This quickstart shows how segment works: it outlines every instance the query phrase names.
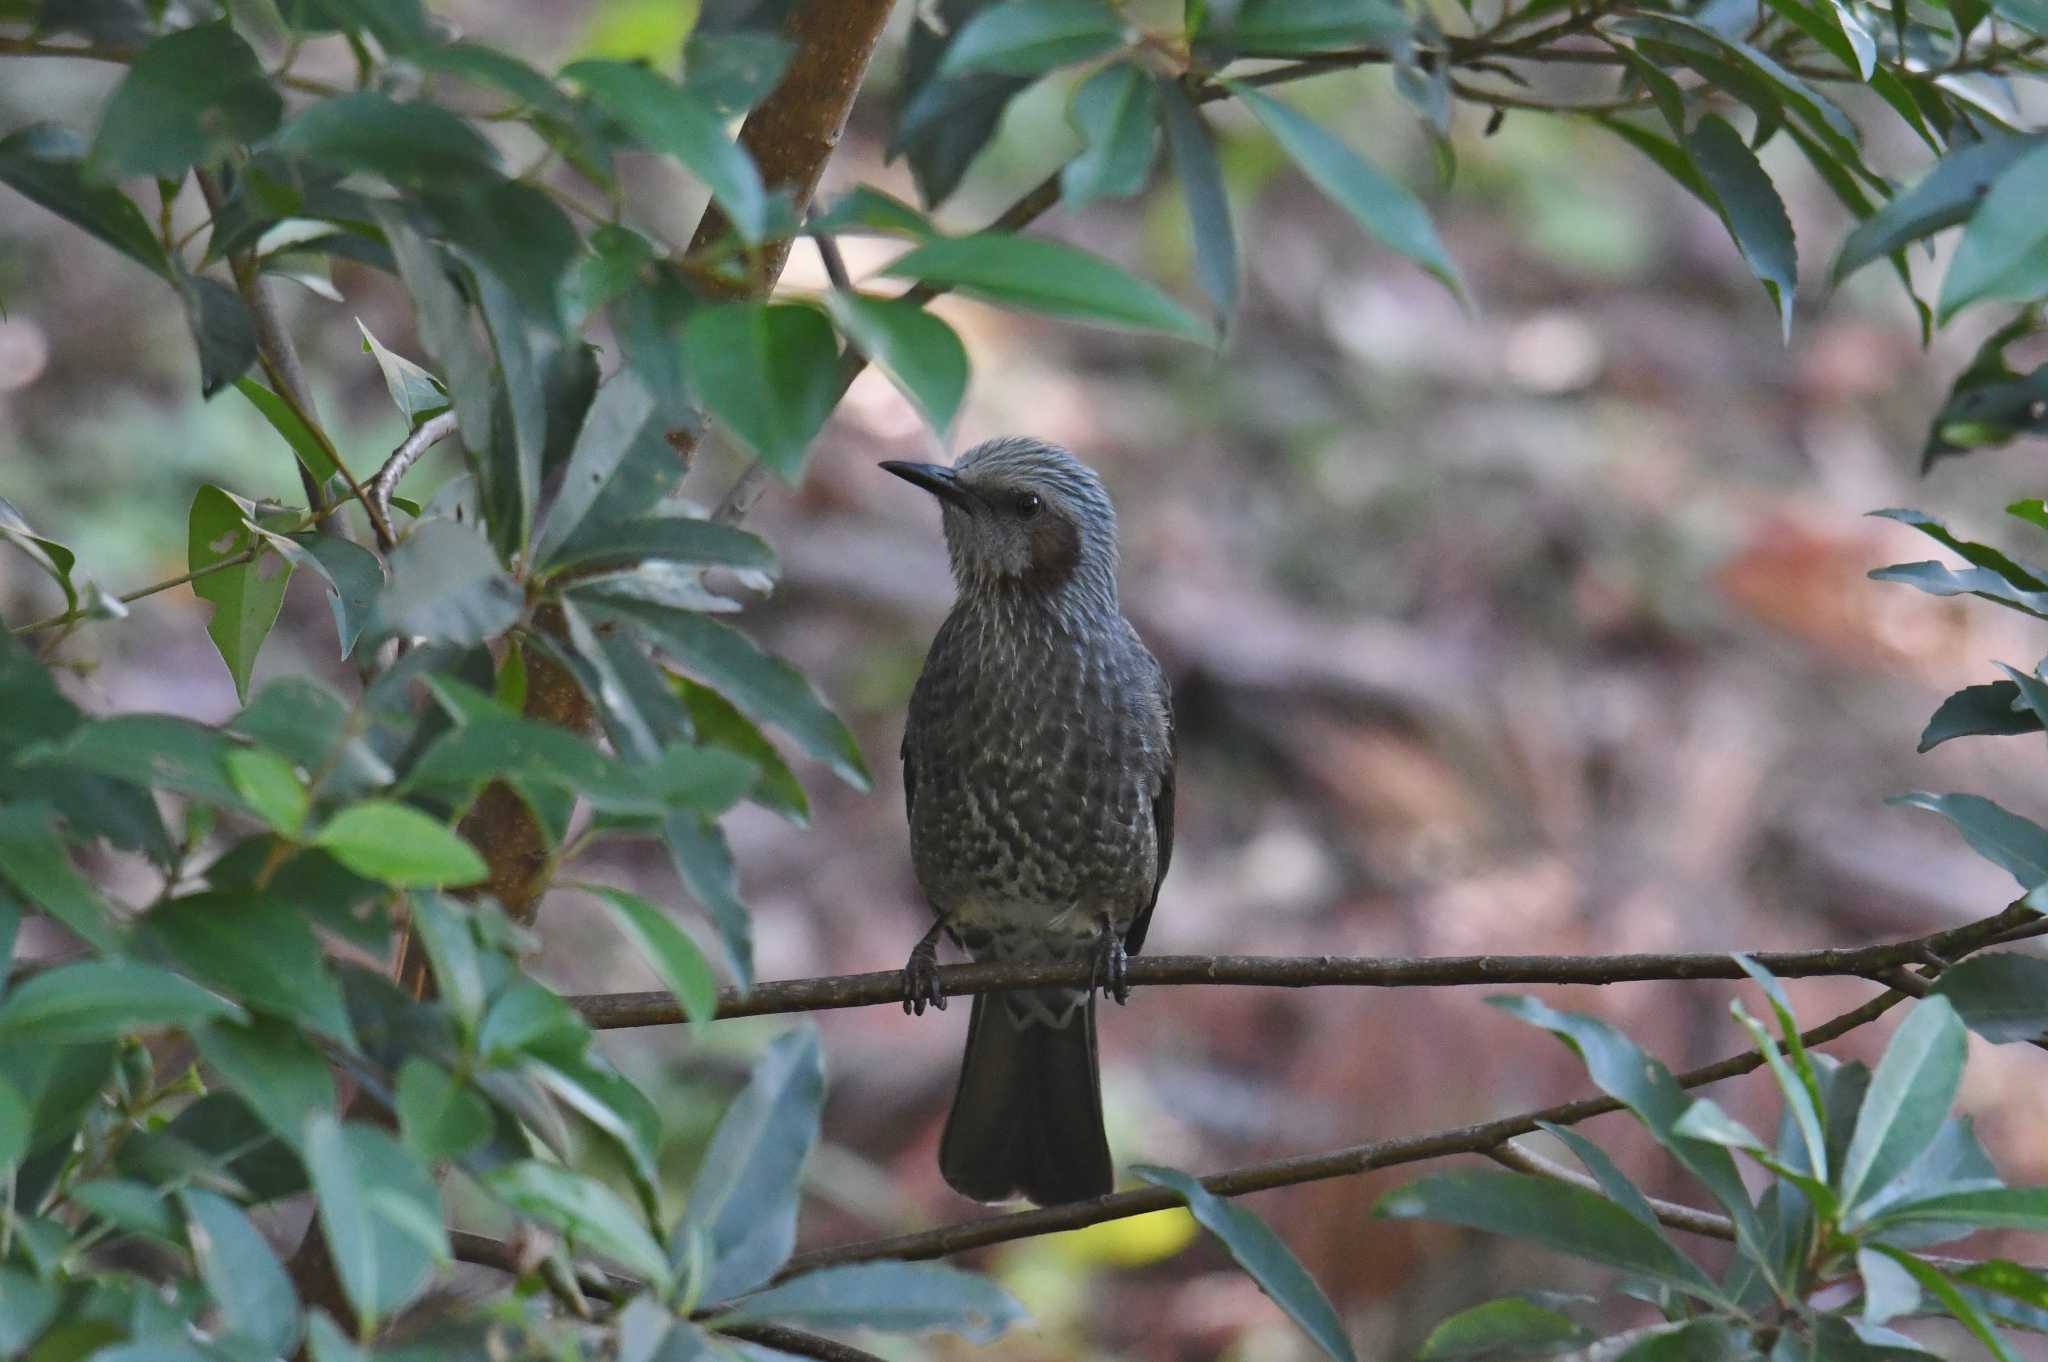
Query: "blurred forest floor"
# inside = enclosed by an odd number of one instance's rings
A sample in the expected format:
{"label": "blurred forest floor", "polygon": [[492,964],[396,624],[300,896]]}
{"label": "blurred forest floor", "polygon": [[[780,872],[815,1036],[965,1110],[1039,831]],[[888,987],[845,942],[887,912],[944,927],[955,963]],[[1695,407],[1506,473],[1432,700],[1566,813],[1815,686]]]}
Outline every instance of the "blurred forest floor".
{"label": "blurred forest floor", "polygon": [[[1917,934],[1996,911],[2014,887],[1933,817],[1882,804],[1906,788],[1982,792],[2038,818],[2048,809],[2036,743],[1974,739],[1915,756],[1917,732],[1943,694],[2048,647],[2011,615],[1866,581],[1870,567],[1929,556],[1914,533],[1863,513],[1909,503],[2024,552],[2004,502],[2043,491],[2036,444],[1916,471],[1925,425],[1977,337],[1965,330],[1925,352],[1894,279],[1875,268],[1821,297],[1844,220],[1812,176],[1791,175],[1807,293],[1789,347],[1718,223],[1596,125],[1515,113],[1492,138],[1461,108],[1454,184],[1431,195],[1479,312],[1368,242],[1228,109],[1219,109],[1247,261],[1246,306],[1223,353],[939,302],[972,352],[976,378],[947,457],[990,435],[1024,432],[1066,443],[1105,474],[1122,512],[1126,606],[1176,682],[1182,747],[1178,849],[1149,944],[1157,952],[1401,954],[1775,949]],[[866,796],[805,770],[817,807],[808,832],[749,808],[730,820],[767,978],[897,968],[928,920],[909,871],[895,755],[908,688],[951,593],[933,511],[874,463],[940,453],[893,388],[867,374],[818,440],[800,488],[772,490],[753,519],[784,559],[784,581],[742,624],[804,667],[857,730],[878,780]],[[1203,1170],[1502,1115],[1589,1091],[1575,1058],[1465,989],[1403,992],[1159,988],[1103,1015],[1105,1079],[1116,1155]],[[296,491],[284,450],[232,393],[202,407],[174,297],[97,245],[11,194],[0,203],[0,491],[112,591],[183,571],[186,506],[204,480],[259,497]],[[1003,1248],[984,1260],[1031,1304],[1040,1323],[989,1356],[1291,1359],[1308,1345],[1181,1217],[1161,1217]],[[806,1242],[863,1237],[972,1214],[938,1179],[934,1150],[964,1031],[965,1008],[918,1020],[885,1008],[819,1016],[835,1085]],[[1601,1278],[1481,1236],[1367,1218],[1400,1170],[1255,1199],[1353,1321],[1363,1356],[1404,1357],[1443,1314],[1516,1285],[1569,1289]],[[66,644],[88,704],[222,717],[235,697],[183,589]],[[403,433],[350,319],[408,355],[421,353],[395,288],[366,270],[335,277],[339,304],[282,284],[326,413],[368,466]],[[686,1171],[746,1055],[787,1020],[612,1035],[620,1062],[665,1077],[677,1173]],[[1677,1069],[1744,1048],[1719,982],[1545,991],[1557,1005],[1602,1012]],[[2011,1181],[2048,1179],[2048,1093],[2037,1052],[1975,1041],[1963,1104]],[[436,11],[537,61],[659,42],[660,6],[550,2],[505,12],[473,0]],[[1044,228],[1191,292],[1178,191],[1170,184]],[[1055,88],[1028,95],[942,221],[974,227],[1039,178],[1069,134]],[[578,896],[558,893],[542,913],[543,974],[567,992],[654,987],[653,979]],[[1431,151],[1382,75],[1328,77],[1300,89],[1413,185],[1432,185]],[[87,120],[112,68],[12,63],[0,117]],[[885,53],[823,192],[877,174],[912,197],[902,166],[881,170],[894,53]],[[256,676],[336,668],[324,600],[299,583]],[[1588,1126],[1654,1194],[1699,1199],[1623,1122]],[[681,238],[695,214],[691,187],[648,175],[634,209]],[[1870,984],[1824,980],[1790,985],[1810,1022],[1867,998]],[[19,621],[51,604],[25,563],[0,559],[0,603]],[[654,853],[590,870],[683,901]],[[1775,1122],[1767,1079],[1716,1092],[1740,1116]],[[712,499],[738,464],[715,445],[685,490]],[[882,260],[880,242],[846,241],[856,277]],[[784,287],[823,284],[807,244]],[[1910,176],[1921,163],[1903,146],[1875,158]],[[1835,1048],[1874,1058],[1884,1027]],[[423,487],[451,470],[444,452],[415,475]]]}

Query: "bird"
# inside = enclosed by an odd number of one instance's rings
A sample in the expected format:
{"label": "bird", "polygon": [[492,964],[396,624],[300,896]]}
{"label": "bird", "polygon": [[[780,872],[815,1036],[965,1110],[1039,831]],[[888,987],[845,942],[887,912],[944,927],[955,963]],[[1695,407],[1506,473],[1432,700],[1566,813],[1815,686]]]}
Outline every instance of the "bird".
{"label": "bird", "polygon": [[956,594],[912,691],[901,752],[913,867],[936,921],[913,949],[902,975],[906,1012],[946,1006],[935,971],[942,933],[978,962],[1091,962],[1091,985],[976,994],[961,1071],[940,1144],[940,1172],[954,1191],[984,1203],[1023,1197],[1044,1206],[1110,1193],[1115,1173],[1103,1124],[1096,1033],[1096,989],[1127,1002],[1127,959],[1141,950],[1171,857],[1174,834],[1176,744],[1170,683],[1119,606],[1117,516],[1101,478],[1070,452],[1043,440],[1011,436],[978,444],[952,466],[887,460],[880,467],[931,494],[939,502]]}

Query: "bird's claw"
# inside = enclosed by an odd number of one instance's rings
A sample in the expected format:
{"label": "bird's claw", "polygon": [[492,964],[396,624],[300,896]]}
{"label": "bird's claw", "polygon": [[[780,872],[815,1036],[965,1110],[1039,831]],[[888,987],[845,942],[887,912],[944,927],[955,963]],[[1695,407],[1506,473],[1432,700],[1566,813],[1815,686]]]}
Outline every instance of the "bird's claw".
{"label": "bird's claw", "polygon": [[946,1010],[947,1000],[938,978],[935,941],[927,939],[914,948],[902,972],[903,1004],[906,1014],[922,1016],[928,1005],[940,1011]]}
{"label": "bird's claw", "polygon": [[1128,956],[1120,934],[1112,927],[1106,926],[1099,939],[1094,968],[1091,978],[1091,988],[1099,988],[1121,1006],[1127,1003],[1131,990],[1128,978]]}

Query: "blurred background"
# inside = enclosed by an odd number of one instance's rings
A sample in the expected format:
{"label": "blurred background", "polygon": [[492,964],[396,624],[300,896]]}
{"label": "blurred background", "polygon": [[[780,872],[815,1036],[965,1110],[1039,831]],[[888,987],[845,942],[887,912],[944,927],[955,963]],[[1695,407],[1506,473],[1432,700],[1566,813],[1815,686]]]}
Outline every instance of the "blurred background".
{"label": "blurred background", "polygon": [[[1394,954],[1775,949],[1914,935],[1994,912],[2015,890],[1933,816],[1882,805],[1907,788],[1981,792],[2037,818],[2048,812],[2032,741],[1974,739],[1915,756],[1918,729],[1944,694],[2048,648],[2017,616],[1866,581],[1870,567],[1932,556],[1912,532],[1864,513],[1910,503],[2024,554],[2026,530],[1998,508],[2042,491],[2036,444],[1916,471],[1926,424],[1988,321],[1922,348],[1912,312],[1889,273],[1872,268],[1829,297],[1825,274],[1846,223],[1811,173],[1785,165],[1805,288],[1791,342],[1710,214],[1595,124],[1517,112],[1486,137],[1484,110],[1459,108],[1452,181],[1383,72],[1325,77],[1289,90],[1429,198],[1479,304],[1470,314],[1422,272],[1375,247],[1232,109],[1216,105],[1246,264],[1245,307],[1222,353],[941,300],[976,366],[968,403],[944,451],[884,379],[864,375],[816,444],[800,487],[771,489],[751,521],[782,554],[784,579],[741,623],[805,669],[858,732],[877,779],[867,795],[804,768],[816,807],[807,832],[749,807],[730,820],[766,978],[897,968],[929,919],[910,874],[895,753],[910,684],[951,597],[935,511],[875,462],[952,456],[987,436],[1026,432],[1066,444],[1104,473],[1122,514],[1126,607],[1175,680],[1182,747],[1178,847],[1148,946],[1156,952]],[[233,393],[203,406],[176,298],[147,274],[18,197],[0,192],[0,493],[115,593],[184,571],[186,507],[204,481],[253,497],[297,494],[286,450]],[[1157,989],[1103,1015],[1104,1077],[1116,1156],[1204,1171],[1509,1114],[1591,1090],[1562,1046],[1483,1005],[1484,991]],[[1005,1247],[980,1259],[1031,1305],[1038,1324],[990,1351],[999,1358],[1295,1359],[1310,1346],[1184,1217],[1171,1214]],[[820,1245],[975,1215],[937,1177],[935,1147],[966,1024],[965,1007],[913,1020],[888,1007],[820,1016],[834,1092],[804,1241]],[[1436,1320],[1510,1287],[1582,1288],[1604,1277],[1488,1237],[1369,1218],[1401,1170],[1253,1198],[1346,1313],[1363,1356],[1407,1357]],[[235,709],[232,683],[201,630],[204,608],[180,587],[73,636],[61,653],[86,704],[220,718]],[[399,292],[371,270],[349,270],[316,291],[280,283],[327,418],[362,469],[404,433],[351,319],[420,358]],[[752,1052],[788,1019],[610,1034],[606,1048],[662,1097],[679,1181]],[[442,18],[544,65],[585,54],[673,53],[687,4],[436,2]],[[1677,1069],[1744,1048],[1719,982],[1545,990],[1549,1002],[1608,1015]],[[2040,1056],[1976,1041],[1963,1102],[2010,1181],[2048,1179]],[[1179,191],[1171,184],[1040,226],[1194,296]],[[1057,83],[1026,95],[941,222],[980,226],[1073,145]],[[587,900],[557,893],[543,909],[541,974],[569,993],[656,986]],[[118,68],[48,61],[6,65],[0,124],[47,116],[86,127]],[[820,196],[866,179],[913,198],[906,170],[883,164],[905,5]],[[300,582],[256,672],[343,677],[318,585]],[[699,195],[650,165],[633,192],[634,217],[685,239]],[[1587,1126],[1653,1194],[1701,1199],[1620,1120]],[[679,905],[684,895],[653,848],[583,869]],[[0,557],[0,606],[17,622],[61,607],[30,565]],[[1864,1000],[1872,985],[1824,980],[1790,985],[1809,1023]],[[712,440],[685,491],[712,502],[740,464]],[[1715,1091],[1740,1116],[1775,1121],[1767,1079]],[[824,273],[804,244],[783,288],[819,289]],[[1877,146],[1872,164],[1916,176],[1915,147]],[[846,240],[856,278],[897,247]],[[453,469],[443,450],[406,485],[417,496]],[[1882,1025],[1834,1048],[1874,1058]]]}

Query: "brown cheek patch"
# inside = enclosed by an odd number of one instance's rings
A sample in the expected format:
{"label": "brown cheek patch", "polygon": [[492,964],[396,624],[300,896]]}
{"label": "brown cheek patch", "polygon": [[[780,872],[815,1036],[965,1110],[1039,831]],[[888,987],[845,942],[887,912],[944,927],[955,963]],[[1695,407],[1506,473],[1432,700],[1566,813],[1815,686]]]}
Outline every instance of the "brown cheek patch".
{"label": "brown cheek patch", "polygon": [[1064,585],[1077,569],[1080,552],[1080,542],[1076,527],[1063,517],[1049,516],[1044,522],[1033,527],[1029,534],[1030,564],[1025,576],[1027,584],[1039,590],[1052,591]]}

